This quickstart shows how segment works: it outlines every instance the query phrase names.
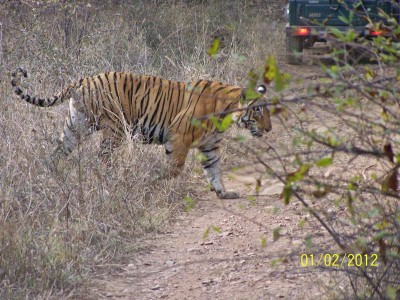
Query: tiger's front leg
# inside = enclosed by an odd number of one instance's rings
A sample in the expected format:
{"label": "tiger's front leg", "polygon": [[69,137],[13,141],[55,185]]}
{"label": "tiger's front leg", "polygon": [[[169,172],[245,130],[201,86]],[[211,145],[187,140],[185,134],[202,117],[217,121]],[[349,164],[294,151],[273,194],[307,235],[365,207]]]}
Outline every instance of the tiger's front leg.
{"label": "tiger's front leg", "polygon": [[218,144],[214,145],[207,144],[198,148],[204,156],[201,163],[204,171],[211,186],[211,189],[216,192],[218,198],[223,199],[235,199],[240,197],[239,193],[232,191],[227,191],[224,186],[222,181],[220,172],[219,165],[220,158],[218,148],[219,148]]}

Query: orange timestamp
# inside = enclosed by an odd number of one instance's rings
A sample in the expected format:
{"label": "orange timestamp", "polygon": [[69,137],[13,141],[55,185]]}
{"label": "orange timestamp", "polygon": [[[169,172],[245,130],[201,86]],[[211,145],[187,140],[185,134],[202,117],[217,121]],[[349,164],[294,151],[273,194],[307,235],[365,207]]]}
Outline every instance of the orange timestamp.
{"label": "orange timestamp", "polygon": [[377,262],[378,258],[378,254],[360,254],[362,253],[354,254],[340,254],[336,253],[332,254],[326,254],[322,253],[317,255],[311,254],[300,254],[300,263],[301,267],[332,267],[336,268],[347,267],[379,267]]}

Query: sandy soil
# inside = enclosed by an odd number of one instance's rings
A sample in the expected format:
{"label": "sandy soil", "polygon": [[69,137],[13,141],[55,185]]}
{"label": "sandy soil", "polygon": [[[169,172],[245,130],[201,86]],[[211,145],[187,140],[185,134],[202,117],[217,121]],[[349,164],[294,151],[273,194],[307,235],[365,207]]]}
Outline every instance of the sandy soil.
{"label": "sandy soil", "polygon": [[[300,238],[305,234],[298,225],[301,218],[308,218],[307,214],[303,212],[298,203],[292,203],[285,207],[280,196],[282,185],[277,182],[271,182],[260,193],[254,202],[244,199],[221,201],[210,193],[209,198],[198,201],[197,205],[191,212],[182,215],[168,232],[146,241],[147,245],[128,262],[112,274],[105,273],[96,275],[87,298],[136,299],[266,299],[274,298],[301,299],[314,299],[323,297],[324,293],[317,282],[320,271],[300,267],[300,255],[291,253],[301,252],[305,240]],[[256,182],[251,175],[232,178],[227,185],[241,191],[251,193],[248,182]],[[276,226],[283,228],[277,241],[273,242],[273,230]],[[205,234],[209,227],[209,235]]]}

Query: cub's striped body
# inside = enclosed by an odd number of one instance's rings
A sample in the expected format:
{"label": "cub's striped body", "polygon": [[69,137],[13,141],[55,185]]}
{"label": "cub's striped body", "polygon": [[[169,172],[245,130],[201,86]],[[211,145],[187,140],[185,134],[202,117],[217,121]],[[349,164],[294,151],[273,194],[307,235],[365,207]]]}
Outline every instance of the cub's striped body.
{"label": "cub's striped body", "polygon": [[226,191],[222,183],[218,165],[220,158],[218,150],[222,137],[211,121],[204,119],[201,126],[196,126],[191,120],[213,114],[219,114],[248,106],[248,109],[233,113],[233,118],[239,126],[248,128],[254,136],[260,137],[264,131],[271,130],[270,115],[262,95],[265,91],[265,87],[261,87],[259,100],[243,104],[245,91],[243,88],[212,81],[200,80],[187,83],[167,80],[152,76],[141,76],[126,72],[110,72],[84,78],[68,86],[57,95],[51,98],[43,98],[33,97],[23,92],[19,85],[21,76],[28,77],[25,70],[18,68],[12,74],[12,83],[18,96],[29,103],[37,106],[46,107],[62,103],[69,99],[69,111],[65,123],[63,132],[53,154],[55,161],[63,154],[69,155],[76,146],[80,134],[87,135],[94,130],[103,130],[100,154],[107,155],[122,142],[127,128],[132,134],[141,133],[148,142],[164,143],[170,167],[167,176],[177,176],[183,168],[189,149],[196,146],[205,157],[202,166],[213,189],[219,198],[238,198],[238,193]]}

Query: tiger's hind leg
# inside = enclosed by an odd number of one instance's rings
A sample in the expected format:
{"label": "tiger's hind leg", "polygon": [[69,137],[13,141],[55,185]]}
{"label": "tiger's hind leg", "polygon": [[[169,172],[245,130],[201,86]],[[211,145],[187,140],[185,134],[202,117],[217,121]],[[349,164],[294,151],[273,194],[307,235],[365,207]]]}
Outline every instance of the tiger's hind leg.
{"label": "tiger's hind leg", "polygon": [[168,168],[166,174],[160,178],[173,178],[178,176],[182,172],[190,147],[185,143],[181,143],[180,140],[184,140],[179,135],[175,135],[172,140],[168,141],[165,145],[166,152],[168,164]]}
{"label": "tiger's hind leg", "polygon": [[83,105],[81,102],[71,98],[69,104],[69,108],[68,115],[65,120],[63,132],[57,141],[58,144],[55,148],[52,154],[51,158],[53,166],[56,166],[61,156],[68,156],[76,147],[81,140],[90,133],[90,129],[88,125],[87,118]]}
{"label": "tiger's hind leg", "polygon": [[223,199],[234,199],[239,198],[240,195],[236,192],[226,190],[222,181],[219,165],[220,158],[219,151],[219,143],[221,139],[217,135],[211,137],[211,140],[201,143],[199,147],[198,147],[201,152],[203,156],[201,163],[205,174],[211,186],[211,190],[215,191],[218,198]]}

